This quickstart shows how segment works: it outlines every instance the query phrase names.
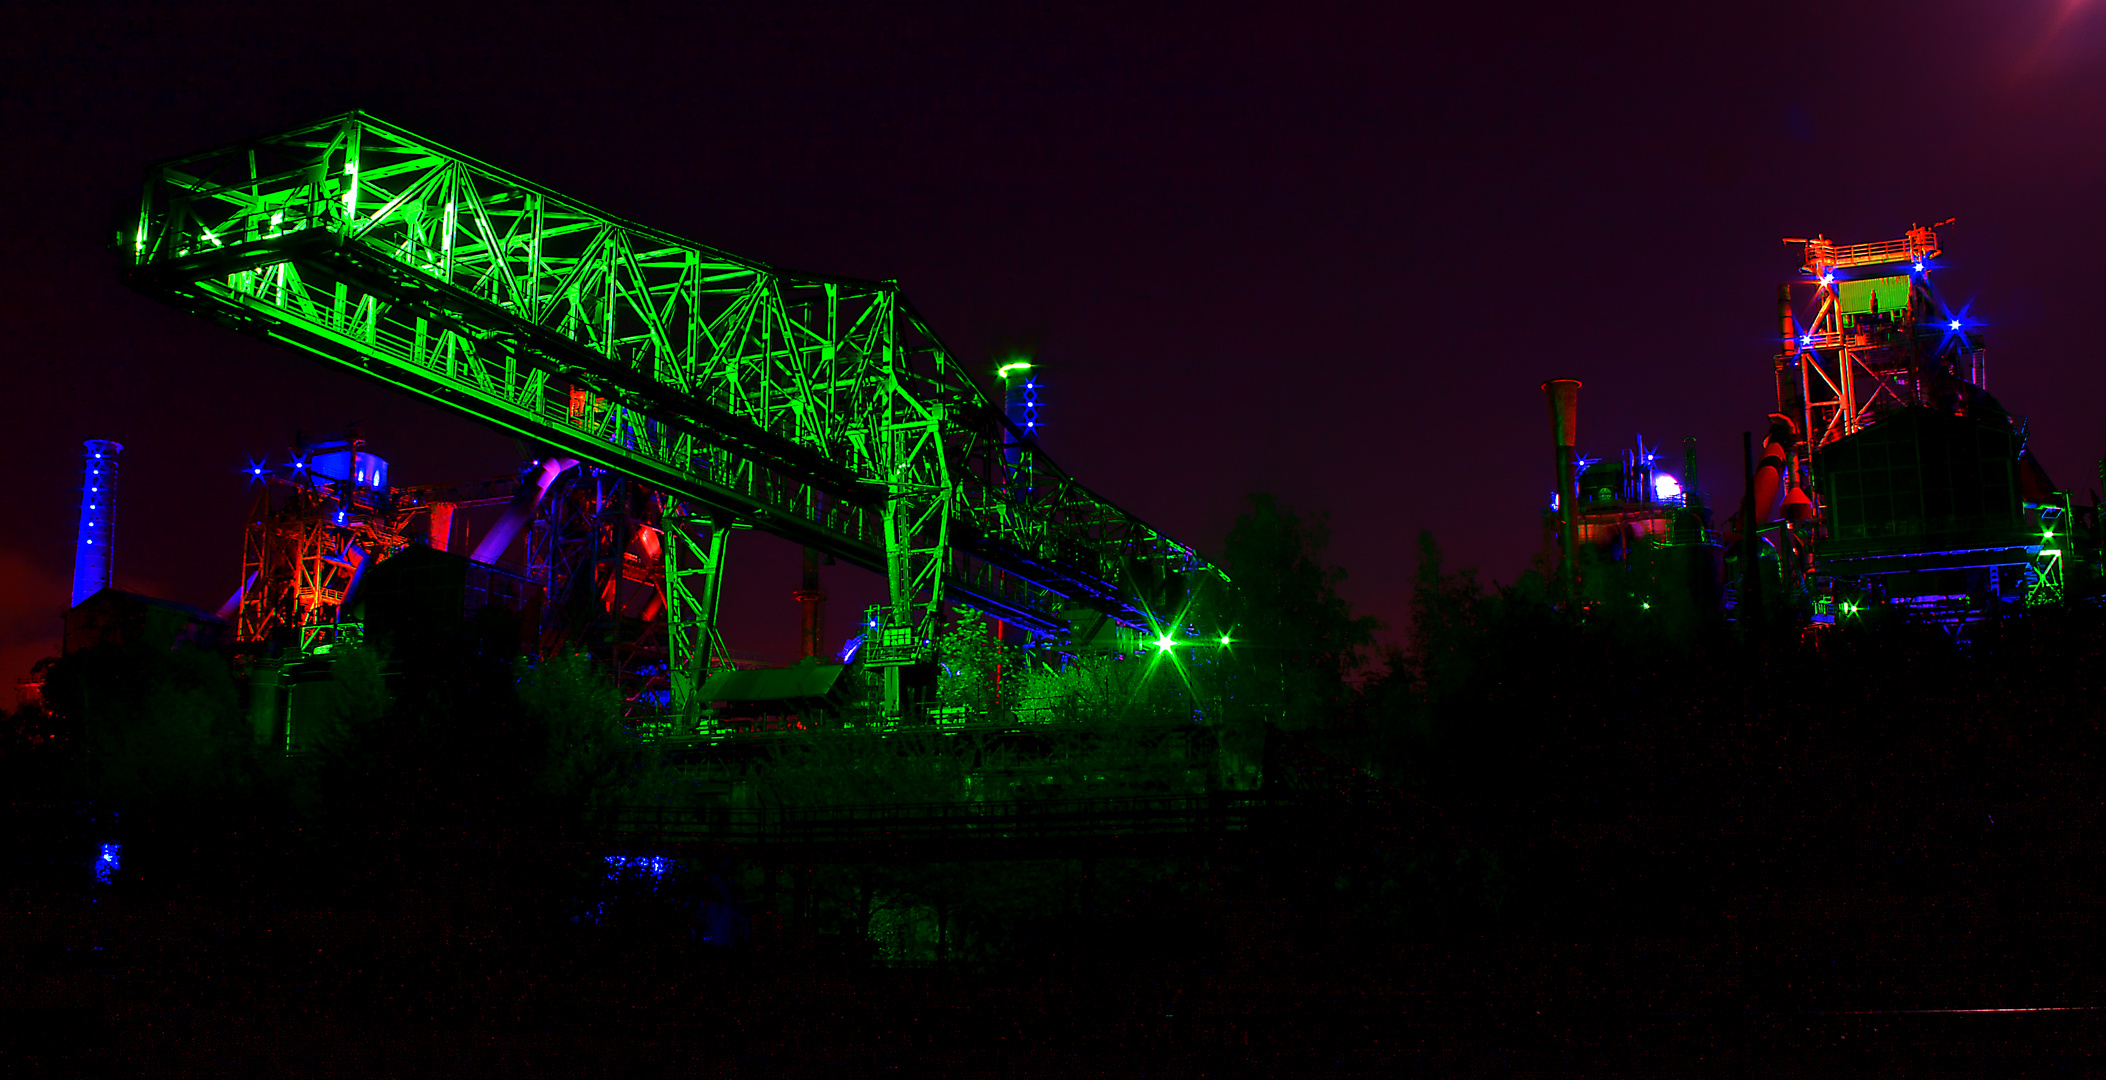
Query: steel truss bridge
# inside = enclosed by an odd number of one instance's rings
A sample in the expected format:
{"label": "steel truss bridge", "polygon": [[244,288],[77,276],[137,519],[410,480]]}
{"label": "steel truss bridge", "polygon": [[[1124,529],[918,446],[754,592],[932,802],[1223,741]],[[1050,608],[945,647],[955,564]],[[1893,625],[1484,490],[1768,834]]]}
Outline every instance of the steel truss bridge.
{"label": "steel truss bridge", "polygon": [[1006,418],[893,283],[788,272],[621,219],[358,112],[300,128],[149,165],[137,220],[122,237],[132,287],[179,308],[315,356],[647,485],[661,494],[671,700],[677,716],[690,718],[717,644],[714,626],[728,527],[752,526],[886,575],[890,599],[864,660],[886,672],[887,711],[898,712],[901,666],[932,661],[940,621],[953,604],[1000,618],[1045,640],[1068,641],[1081,617],[1160,633],[1188,574],[1217,572],[1194,553],[1070,478]]}

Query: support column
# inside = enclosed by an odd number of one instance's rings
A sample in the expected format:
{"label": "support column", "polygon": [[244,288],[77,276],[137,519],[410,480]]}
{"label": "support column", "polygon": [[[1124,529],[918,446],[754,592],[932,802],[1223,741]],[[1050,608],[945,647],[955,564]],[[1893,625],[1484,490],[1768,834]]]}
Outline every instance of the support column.
{"label": "support column", "polygon": [[676,730],[683,733],[693,732],[699,722],[699,692],[711,669],[727,660],[717,623],[729,529],[721,521],[670,510],[660,517],[663,530],[662,553],[668,641],[668,675]]}
{"label": "support column", "polygon": [[917,400],[897,382],[897,370],[886,410],[879,462],[890,482],[883,514],[889,601],[872,640],[866,640],[866,666],[884,671],[882,713],[889,722],[906,718],[904,669],[935,661],[935,640],[944,598],[944,580],[951,553],[948,538],[954,483],[946,459],[944,405]]}
{"label": "support column", "polygon": [[450,502],[432,503],[429,509],[429,546],[432,550],[441,551],[448,550],[453,527],[453,522],[456,505]]}

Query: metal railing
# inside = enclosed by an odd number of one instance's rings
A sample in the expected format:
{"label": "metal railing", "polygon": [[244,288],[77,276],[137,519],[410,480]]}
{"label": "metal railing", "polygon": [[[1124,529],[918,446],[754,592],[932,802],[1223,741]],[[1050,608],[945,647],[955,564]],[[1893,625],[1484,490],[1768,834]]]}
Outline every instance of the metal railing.
{"label": "metal railing", "polygon": [[1914,263],[1939,255],[1937,232],[1919,227],[1900,239],[1853,245],[1839,245],[1822,238],[1796,241],[1804,244],[1806,268],[1817,275],[1827,269],[1909,262]]}

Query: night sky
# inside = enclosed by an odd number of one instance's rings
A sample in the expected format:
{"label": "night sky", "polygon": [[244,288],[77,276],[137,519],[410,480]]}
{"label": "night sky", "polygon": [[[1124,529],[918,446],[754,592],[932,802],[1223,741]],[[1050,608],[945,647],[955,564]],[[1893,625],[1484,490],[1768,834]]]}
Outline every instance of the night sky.
{"label": "night sky", "polygon": [[[1698,437],[1705,488],[1737,500],[1738,436],[1772,408],[1773,288],[1799,264],[1784,235],[1874,241],[1950,216],[1940,288],[1987,326],[1991,391],[2031,423],[2034,448],[2058,483],[2084,493],[2106,444],[2096,331],[2106,208],[2106,17],[2081,0],[1919,3],[1336,5],[1114,5],[1019,12],[1016,5],[805,7],[789,5],[495,5],[16,8],[1,19],[0,352],[8,408],[0,442],[12,495],[0,512],[0,669],[11,681],[55,647],[70,576],[81,439],[126,443],[119,523],[119,585],[213,608],[236,586],[247,460],[282,461],[295,428],[318,433],[356,421],[401,484],[497,475],[517,465],[512,439],[127,292],[107,237],[137,204],[141,164],[358,108],[620,215],[784,267],[896,280],[957,353],[979,367],[1020,346],[1044,364],[1043,443],[1073,474],[1170,534],[1215,552],[1249,491],[1330,515],[1348,598],[1402,634],[1417,530],[1431,528],[1454,560],[1505,582],[1527,567],[1552,479],[1541,380],[1582,378],[1580,440],[1590,453]],[[730,646],[788,658],[797,640],[795,549],[745,532],[727,597]],[[876,589],[866,573],[830,570],[832,640]]]}

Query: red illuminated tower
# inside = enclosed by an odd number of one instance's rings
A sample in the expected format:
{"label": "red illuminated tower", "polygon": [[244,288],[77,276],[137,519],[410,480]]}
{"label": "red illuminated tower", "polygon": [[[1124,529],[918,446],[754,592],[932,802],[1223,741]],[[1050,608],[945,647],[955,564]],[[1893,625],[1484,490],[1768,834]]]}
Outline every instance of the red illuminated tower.
{"label": "red illuminated tower", "polygon": [[2024,430],[1986,390],[1986,359],[1977,328],[1943,299],[1932,282],[1941,252],[1936,230],[1950,221],[1911,228],[1899,239],[1845,246],[1821,236],[1786,241],[1803,245],[1802,277],[1778,288],[1780,349],[1774,361],[1778,411],[1798,425],[1771,508],[1755,523],[1778,571],[1764,571],[1825,620],[1880,606],[1904,609],[1956,626],[2007,605],[2061,595],[2060,543],[2050,543],[2066,503],[2025,450]]}
{"label": "red illuminated tower", "polygon": [[1936,229],[1951,220],[1929,227],[1912,227],[1902,239],[1843,246],[1820,236],[1785,241],[1804,245],[1803,279],[1779,287],[1780,351],[1775,362],[1778,411],[1799,421],[1802,442],[1795,449],[1795,477],[1804,479],[1810,454],[1829,443],[1867,428],[1889,413],[1913,406],[1963,413],[1985,387],[1985,358],[1980,339],[1938,294],[1931,280],[1940,251]]}

